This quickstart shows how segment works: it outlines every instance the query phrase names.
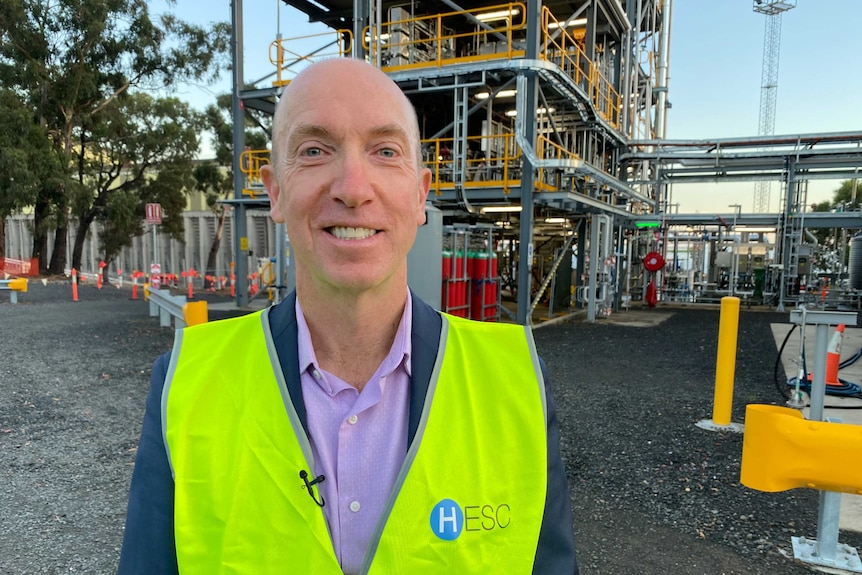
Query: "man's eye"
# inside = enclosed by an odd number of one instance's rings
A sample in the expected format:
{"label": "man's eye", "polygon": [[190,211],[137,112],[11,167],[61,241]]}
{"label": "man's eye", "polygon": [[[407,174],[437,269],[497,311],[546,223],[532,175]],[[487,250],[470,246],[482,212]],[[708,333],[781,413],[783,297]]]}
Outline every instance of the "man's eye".
{"label": "man's eye", "polygon": [[384,148],[379,151],[379,154],[383,156],[388,158],[392,158],[397,156],[397,151],[391,148]]}
{"label": "man's eye", "polygon": [[321,148],[317,147],[308,147],[302,151],[302,155],[310,157],[314,157],[321,156],[322,152]]}

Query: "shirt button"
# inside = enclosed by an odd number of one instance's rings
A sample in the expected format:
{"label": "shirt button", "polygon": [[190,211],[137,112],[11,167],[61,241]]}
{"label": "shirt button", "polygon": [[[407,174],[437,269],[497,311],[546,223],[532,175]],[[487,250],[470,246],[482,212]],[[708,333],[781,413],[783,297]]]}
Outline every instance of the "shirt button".
{"label": "shirt button", "polygon": [[349,505],[350,510],[353,512],[358,512],[360,509],[360,503],[357,501],[352,501]]}
{"label": "shirt button", "polygon": [[321,379],[321,374],[319,370],[315,369],[314,369],[312,373],[313,377],[316,379]]}
{"label": "shirt button", "polygon": [[352,425],[357,423],[356,422],[358,421],[358,416],[354,414],[349,417],[347,421],[348,421],[348,423]]}

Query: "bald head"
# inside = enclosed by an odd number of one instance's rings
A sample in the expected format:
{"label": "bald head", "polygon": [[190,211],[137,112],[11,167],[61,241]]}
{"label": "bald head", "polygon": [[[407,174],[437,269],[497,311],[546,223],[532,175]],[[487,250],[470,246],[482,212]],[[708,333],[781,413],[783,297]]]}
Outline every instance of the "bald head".
{"label": "bald head", "polygon": [[402,112],[404,120],[401,128],[408,134],[416,160],[417,169],[422,166],[418,121],[414,107],[398,86],[382,71],[361,59],[336,58],[321,61],[311,65],[298,74],[284,90],[278,104],[274,118],[272,141],[272,164],[278,174],[280,164],[284,161],[283,150],[293,119],[299,111],[315,105],[325,97],[339,99],[347,103],[354,99],[370,101],[389,107],[394,106]]}

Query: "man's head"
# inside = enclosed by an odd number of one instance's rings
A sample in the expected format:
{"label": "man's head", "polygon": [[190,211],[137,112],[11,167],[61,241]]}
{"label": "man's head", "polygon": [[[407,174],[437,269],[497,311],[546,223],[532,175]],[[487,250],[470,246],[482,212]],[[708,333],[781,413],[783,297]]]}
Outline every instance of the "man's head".
{"label": "man's head", "polygon": [[385,286],[406,284],[406,255],[415,239],[416,229],[424,220],[424,204],[430,185],[430,171],[421,167],[417,121],[413,107],[395,83],[374,67],[360,60],[336,59],[316,63],[299,74],[283,92],[274,120],[272,164],[261,172],[271,198],[271,215],[276,222],[286,222],[297,267],[297,289],[361,291]]}

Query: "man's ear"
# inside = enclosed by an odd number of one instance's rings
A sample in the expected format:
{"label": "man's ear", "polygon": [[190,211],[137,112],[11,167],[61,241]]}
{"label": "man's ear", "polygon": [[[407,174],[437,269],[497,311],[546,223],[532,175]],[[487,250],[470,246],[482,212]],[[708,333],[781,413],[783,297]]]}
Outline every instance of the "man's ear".
{"label": "man's ear", "polygon": [[261,177],[270,199],[270,218],[277,223],[284,223],[284,214],[281,213],[281,209],[279,204],[280,190],[277,177],[274,170],[271,165],[265,165],[261,167]]}
{"label": "man's ear", "polygon": [[419,177],[419,201],[417,217],[417,225],[420,226],[427,224],[427,216],[425,212],[425,206],[428,194],[429,194],[432,175],[430,169],[425,168],[421,170]]}

